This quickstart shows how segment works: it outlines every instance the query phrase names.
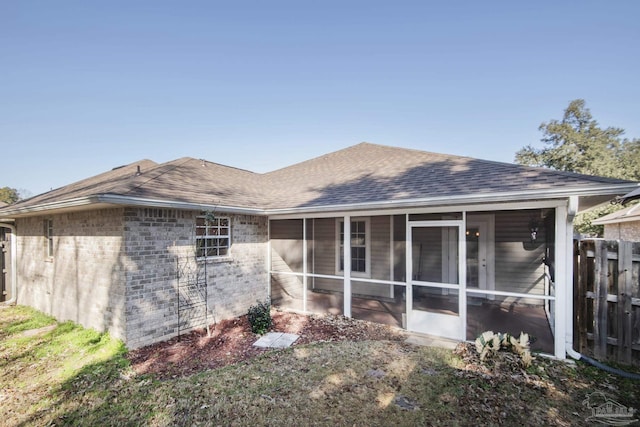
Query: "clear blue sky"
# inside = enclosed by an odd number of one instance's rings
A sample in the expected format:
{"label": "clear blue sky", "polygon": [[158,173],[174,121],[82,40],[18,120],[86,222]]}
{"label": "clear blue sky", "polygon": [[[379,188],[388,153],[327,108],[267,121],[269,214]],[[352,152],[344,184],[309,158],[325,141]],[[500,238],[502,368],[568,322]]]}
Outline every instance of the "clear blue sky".
{"label": "clear blue sky", "polygon": [[600,125],[625,128],[627,137],[640,137],[640,1],[627,1],[337,1],[54,1],[4,0],[0,4],[0,184],[36,194],[145,158],[163,163],[183,156],[197,157],[262,173],[364,141],[507,162],[513,162],[515,151],[529,144],[541,147],[539,123],[560,117],[571,99],[583,98]]}

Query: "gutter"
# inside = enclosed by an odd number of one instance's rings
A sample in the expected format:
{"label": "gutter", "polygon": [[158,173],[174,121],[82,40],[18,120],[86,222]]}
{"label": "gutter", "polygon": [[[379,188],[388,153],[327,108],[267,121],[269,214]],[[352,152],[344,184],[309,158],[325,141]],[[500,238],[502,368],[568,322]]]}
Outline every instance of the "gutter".
{"label": "gutter", "polygon": [[17,237],[16,228],[14,225],[2,222],[0,222],[0,227],[2,227],[10,229],[12,236],[10,241],[11,247],[10,251],[11,255],[11,298],[7,301],[5,301],[1,304],[6,305],[12,305],[16,303],[17,299]]}
{"label": "gutter", "polygon": [[523,192],[495,192],[483,194],[433,197],[398,200],[389,200],[338,204],[319,206],[304,206],[280,208],[252,208],[222,205],[185,202],[140,198],[107,193],[48,203],[22,208],[18,207],[1,210],[2,215],[12,217],[33,214],[51,210],[70,209],[97,204],[123,205],[181,209],[208,210],[224,211],[229,213],[266,216],[271,215],[303,214],[308,212],[321,213],[369,209],[383,210],[393,208],[406,208],[445,205],[455,205],[481,203],[493,203],[562,198],[573,196],[600,196],[609,194],[614,195],[637,187],[636,183],[629,184],[616,184],[593,187],[549,189],[542,191],[531,190]]}
{"label": "gutter", "polygon": [[5,216],[15,217],[54,210],[70,209],[99,204],[122,205],[164,208],[206,210],[214,210],[237,214],[260,215],[265,215],[264,209],[239,207],[211,204],[204,204],[185,202],[181,202],[153,199],[139,198],[114,194],[100,194],[95,195],[66,200],[41,204],[23,208],[18,207],[11,209],[6,209],[1,212]]}

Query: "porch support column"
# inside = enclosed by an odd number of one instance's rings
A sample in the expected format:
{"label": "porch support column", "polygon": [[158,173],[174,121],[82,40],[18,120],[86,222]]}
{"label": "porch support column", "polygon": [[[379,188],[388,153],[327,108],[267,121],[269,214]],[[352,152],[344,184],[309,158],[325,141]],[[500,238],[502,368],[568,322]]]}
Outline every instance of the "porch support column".
{"label": "porch support column", "polygon": [[559,206],[556,210],[556,239],[555,280],[555,303],[554,348],[555,358],[566,359],[566,345],[572,346],[572,341],[573,315],[573,248],[572,244],[573,238],[573,221],[577,208],[577,197],[573,196],[568,199],[567,205]]}
{"label": "porch support column", "polygon": [[346,215],[343,219],[344,223],[343,260],[344,259],[344,292],[343,305],[344,303],[343,311],[345,317],[351,317],[351,225],[350,216]]}
{"label": "porch support column", "polygon": [[308,272],[308,268],[307,264],[308,258],[307,233],[307,218],[303,218],[302,224],[303,228],[303,263],[303,298],[303,312],[307,312],[307,286],[308,280],[307,276]]}
{"label": "porch support column", "polygon": [[406,307],[406,314],[405,316],[406,320],[405,329],[410,330],[411,321],[412,305],[413,298],[412,293],[413,289],[412,287],[413,270],[412,238],[412,234],[409,219],[409,214],[405,214],[405,219],[405,276],[406,285],[405,289]]}

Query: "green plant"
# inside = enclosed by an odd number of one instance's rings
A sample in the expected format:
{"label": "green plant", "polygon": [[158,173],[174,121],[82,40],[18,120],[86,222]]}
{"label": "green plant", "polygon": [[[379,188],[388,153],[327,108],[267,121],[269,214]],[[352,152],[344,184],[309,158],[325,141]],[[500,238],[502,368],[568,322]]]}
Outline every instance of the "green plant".
{"label": "green plant", "polygon": [[522,363],[525,368],[530,366],[533,359],[529,348],[530,342],[528,334],[521,332],[520,336],[517,338],[507,333],[502,334],[491,331],[486,331],[475,340],[476,351],[480,354],[480,358],[483,362],[487,356],[493,355],[502,349],[509,350],[520,356]]}
{"label": "green plant", "polygon": [[248,320],[251,326],[252,333],[263,334],[267,332],[272,325],[271,308],[270,300],[268,298],[263,302],[257,301],[257,304],[250,307],[248,311]]}

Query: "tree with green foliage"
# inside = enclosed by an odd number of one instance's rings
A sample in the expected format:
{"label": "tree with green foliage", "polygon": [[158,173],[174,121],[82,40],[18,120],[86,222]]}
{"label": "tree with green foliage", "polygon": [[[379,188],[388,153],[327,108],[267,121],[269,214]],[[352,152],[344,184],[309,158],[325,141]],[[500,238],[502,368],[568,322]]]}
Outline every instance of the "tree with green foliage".
{"label": "tree with green foliage", "polygon": [[543,133],[542,141],[546,146],[538,150],[530,145],[518,151],[515,158],[516,163],[525,165],[545,167],[557,170],[608,177],[632,180],[640,180],[640,139],[623,139],[624,130],[620,128],[610,127],[602,129],[585,106],[585,100],[577,99],[570,102],[561,121],[552,120],[547,123],[542,123],[539,128]]}
{"label": "tree with green foliage", "polygon": [[[546,146],[538,150],[530,145],[516,152],[515,163],[532,166],[545,167],[557,170],[636,181],[640,181],[640,139],[623,139],[624,129],[612,127],[602,129],[594,118],[582,99],[577,99],[570,102],[561,121],[552,120],[547,123],[542,123],[539,128],[543,133],[542,141]],[[602,206],[577,216],[574,224],[577,231],[585,235],[602,236],[603,226],[593,226],[592,221],[602,216],[620,209],[619,205]]]}
{"label": "tree with green foliage", "polygon": [[0,189],[0,202],[3,202],[8,204],[12,204],[20,200],[20,195],[18,191],[18,190],[6,186],[1,188]]}

